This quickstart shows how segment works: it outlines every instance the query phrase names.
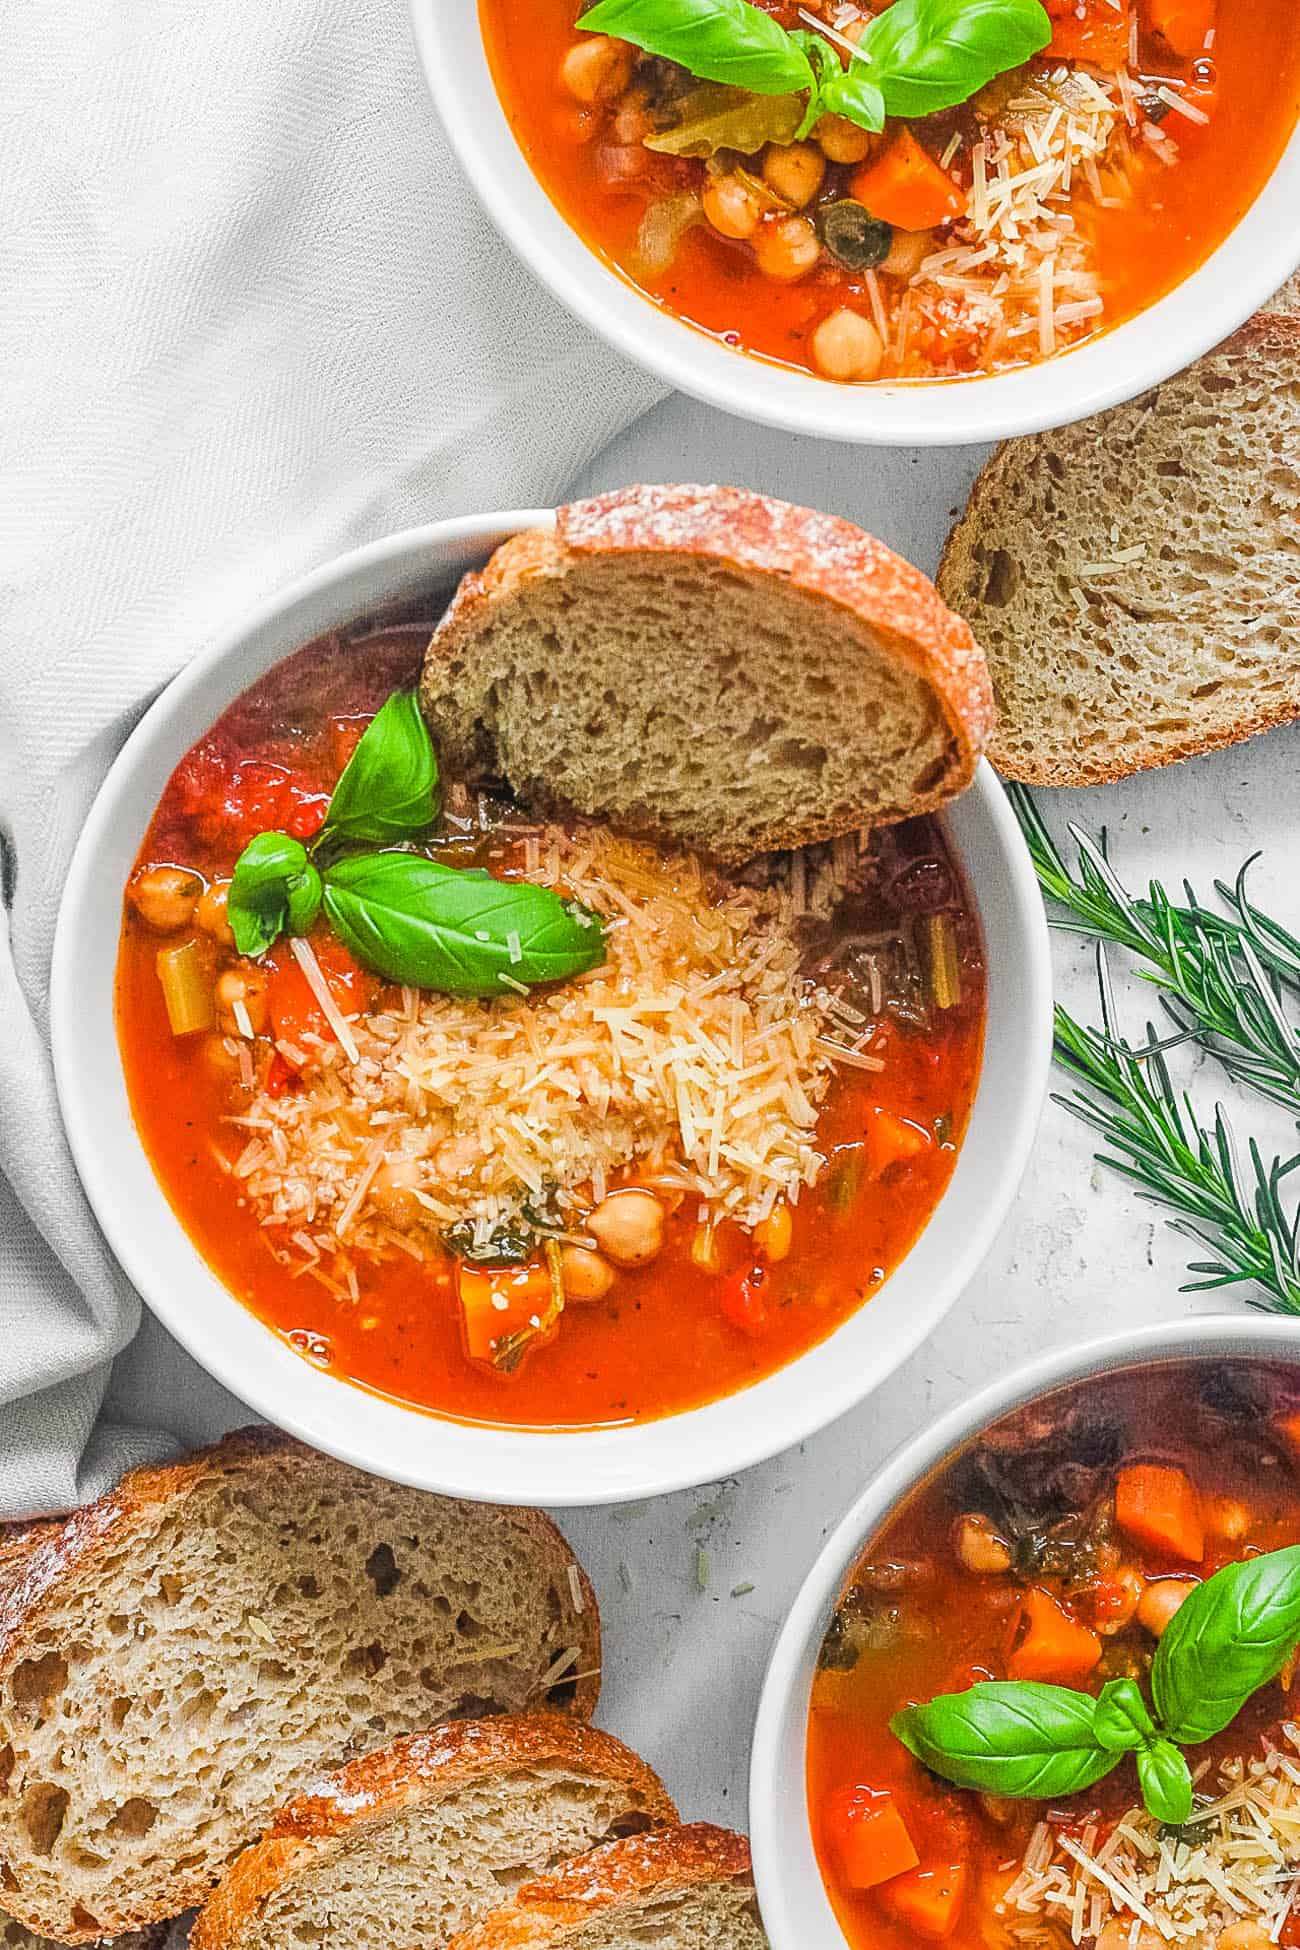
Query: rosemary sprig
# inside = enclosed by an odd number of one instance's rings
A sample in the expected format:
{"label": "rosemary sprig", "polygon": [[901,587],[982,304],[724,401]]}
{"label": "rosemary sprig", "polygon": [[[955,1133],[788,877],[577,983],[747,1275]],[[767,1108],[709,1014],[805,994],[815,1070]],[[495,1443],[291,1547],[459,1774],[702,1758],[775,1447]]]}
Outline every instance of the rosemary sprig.
{"label": "rosemary sprig", "polygon": [[[1236,1081],[1300,1118],[1300,1035],[1286,1013],[1284,998],[1300,992],[1300,941],[1250,903],[1245,889],[1248,861],[1233,887],[1215,883],[1228,915],[1210,912],[1185,885],[1185,903],[1177,904],[1153,881],[1145,901],[1130,897],[1094,840],[1072,826],[1081,864],[1072,876],[1027,791],[1013,786],[1012,797],[1044,894],[1069,916],[1052,915],[1053,924],[1096,939],[1102,1027],[1085,1029],[1058,1005],[1055,1014],[1055,1056],[1077,1087],[1055,1100],[1099,1134],[1106,1146],[1097,1160],[1135,1183],[1140,1195],[1172,1211],[1171,1227],[1208,1249],[1214,1257],[1190,1264],[1189,1292],[1235,1285],[1253,1286],[1252,1303],[1300,1314],[1300,1214],[1283,1203],[1284,1180],[1300,1165],[1300,1155],[1268,1160],[1255,1138],[1249,1142],[1250,1171],[1243,1174],[1229,1122],[1221,1104],[1207,1129],[1188,1095],[1176,1092],[1164,1054],[1173,1043],[1194,1041],[1212,1053]],[[1142,964],[1136,972],[1159,989],[1179,1034],[1162,1042],[1148,1023],[1146,1044],[1134,1049],[1119,1034],[1105,951],[1113,945],[1133,952]]]}

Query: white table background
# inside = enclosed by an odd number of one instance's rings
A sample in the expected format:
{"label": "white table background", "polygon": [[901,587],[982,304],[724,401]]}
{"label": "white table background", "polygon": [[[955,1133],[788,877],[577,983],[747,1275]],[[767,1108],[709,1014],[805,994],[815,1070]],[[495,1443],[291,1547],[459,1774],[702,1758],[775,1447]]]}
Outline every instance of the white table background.
{"label": "white table background", "polygon": [[[1049,1104],[1027,1178],[998,1243],[941,1332],[860,1409],[807,1445],[728,1483],[622,1510],[569,1512],[562,1521],[596,1583],[606,1630],[605,1690],[599,1718],[658,1766],[688,1816],[743,1824],[750,1729],[769,1648],[786,1608],[831,1525],[885,1455],[937,1412],[1039,1351],[1132,1323],[1241,1305],[1242,1301],[1179,1293],[1186,1246],[1116,1178],[1094,1167],[1089,1133],[1057,1107]],[[725,480],[847,515],[930,571],[983,455],[977,451],[906,454],[840,447],[754,428],[674,397],[620,437],[573,486],[578,493],[644,480]],[[1058,834],[1067,819],[1108,827],[1120,875],[1137,888],[1154,872],[1176,889],[1185,874],[1208,896],[1215,875],[1231,879],[1246,854],[1265,850],[1253,884],[1260,899],[1300,926],[1295,871],[1299,726],[1217,756],[1091,793],[1045,793],[1043,805]],[[201,1373],[149,1315],[140,1337],[119,1362],[112,1395],[121,1415],[168,1427],[189,1444],[256,1418]],[[1058,992],[1087,1020],[1096,1020],[1090,953],[1058,941]],[[1213,1066],[1205,1066],[1197,1087],[1204,1108],[1223,1090]],[[1285,1148],[1288,1132],[1255,1109],[1250,1123]],[[707,1589],[697,1579],[697,1549],[708,1553]],[[1132,1028],[1140,1033],[1143,1003],[1135,997]]]}

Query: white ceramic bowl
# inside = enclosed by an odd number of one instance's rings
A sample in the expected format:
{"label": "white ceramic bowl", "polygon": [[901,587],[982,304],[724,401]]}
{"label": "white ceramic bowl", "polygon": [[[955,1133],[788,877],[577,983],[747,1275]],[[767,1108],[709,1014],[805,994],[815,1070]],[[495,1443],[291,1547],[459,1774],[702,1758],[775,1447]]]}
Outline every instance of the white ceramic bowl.
{"label": "white ceramic bowl", "polygon": [[988,768],[946,816],[946,830],[969,878],[984,930],[991,981],[984,1065],[969,1132],[953,1178],[926,1232],[886,1286],[824,1344],[741,1394],[667,1420],[591,1433],[508,1430],[463,1424],[402,1407],[314,1369],[232,1297],[196,1252],[158,1185],[132,1122],[114,1028],[113,991],[122,891],[152,814],[174,766],[240,692],[309,638],[395,601],[442,593],[512,531],[551,522],[549,511],[467,517],[400,534],[346,555],[275,597],[188,668],[152,706],[126,744],[95,802],[75,854],[61,908],[53,961],[52,1026],[57,1083],[69,1138],[89,1198],[118,1258],[154,1312],[205,1368],[260,1413],[323,1449],[392,1479],[469,1497],[550,1506],[634,1499],[725,1476],[801,1440],[853,1406],[891,1373],[943,1318],[975,1270],[1015,1195],[1044,1095],[1050,1040],[1050,967],[1042,905],[1015,819]]}
{"label": "white ceramic bowl", "polygon": [[1063,1385],[1115,1369],[1187,1357],[1253,1356],[1300,1363],[1300,1323],[1247,1315],[1203,1315],[1167,1322],[1058,1350],[1016,1370],[957,1407],[895,1453],[873,1479],[830,1536],[801,1589],[773,1651],[760,1700],[751,1759],[750,1828],[760,1905],[773,1950],[846,1950],[846,1940],[827,1896],[815,1854],[806,1793],[806,1738],[811,1691],[821,1645],[845,1581],[861,1553],[903,1499],[953,1453],[1005,1413]]}
{"label": "white ceramic bowl", "polygon": [[1130,398],[1193,362],[1261,307],[1294,270],[1300,253],[1294,213],[1300,201],[1300,127],[1264,190],[1228,239],[1198,271],[1149,311],[1063,357],[1012,373],[963,381],[849,387],[736,352],[675,318],[643,295],[587,246],[556,208],[526,162],[500,104],[483,45],[476,0],[411,0],[415,34],[430,91],[465,172],[496,226],[526,264],[573,313],[632,360],[683,392],[750,420],[796,432],[858,443],[895,446],[956,445],[993,440],[1065,424]]}

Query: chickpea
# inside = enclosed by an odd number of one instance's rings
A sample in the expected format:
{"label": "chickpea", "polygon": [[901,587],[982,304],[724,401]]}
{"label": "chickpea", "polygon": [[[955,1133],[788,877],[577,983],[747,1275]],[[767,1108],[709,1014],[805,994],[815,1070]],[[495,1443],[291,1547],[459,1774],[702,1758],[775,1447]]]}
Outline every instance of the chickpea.
{"label": "chickpea", "polygon": [[1239,1542],[1247,1536],[1251,1527],[1251,1514],[1247,1507],[1236,1498],[1225,1496],[1215,1496],[1204,1500],[1203,1508],[1207,1529],[1214,1535],[1227,1541]]}
{"label": "chickpea", "polygon": [[190,871],[172,866],[162,866],[146,870],[133,879],[128,890],[131,901],[140,917],[151,930],[161,933],[175,933],[191,923],[203,885],[201,878]]}
{"label": "chickpea", "polygon": [[1233,1923],[1218,1934],[1214,1944],[1214,1950],[1275,1950],[1274,1941],[1265,1927],[1257,1921],[1247,1919]]}
{"label": "chickpea", "polygon": [[750,238],[758,228],[762,214],[761,201],[756,191],[738,176],[725,174],[710,179],[702,194],[702,206],[706,219],[719,234],[732,239]]}
{"label": "chickpea", "polygon": [[420,1183],[421,1161],[415,1157],[400,1156],[386,1159],[379,1165],[370,1184],[369,1195],[373,1203],[390,1218],[400,1225],[409,1224],[420,1212],[419,1202],[414,1195]]}
{"label": "chickpea", "polygon": [[793,1231],[793,1221],[790,1207],[783,1201],[779,1201],[773,1208],[769,1216],[754,1228],[754,1239],[760,1250],[770,1263],[778,1263],[787,1257],[791,1247]]}
{"label": "chickpea", "polygon": [[840,307],[821,321],[812,334],[811,349],[815,364],[826,377],[841,381],[866,381],[877,377],[883,363],[884,347],[879,332],[871,321],[848,307]]}
{"label": "chickpea", "polygon": [[889,250],[880,267],[882,272],[892,277],[910,279],[914,278],[933,247],[933,234],[930,230],[910,231],[895,229]]}
{"label": "chickpea", "polygon": [[200,894],[195,911],[195,918],[199,926],[223,946],[233,947],[235,936],[228,917],[229,880],[214,881]]}
{"label": "chickpea", "polygon": [[795,142],[785,146],[769,145],[762,166],[763,179],[775,194],[793,207],[802,208],[814,198],[821,187],[825,175],[826,161],[823,153],[815,144],[808,142]]}
{"label": "chickpea", "polygon": [[214,1077],[227,1081],[239,1073],[240,1065],[238,1056],[225,1037],[214,1032],[204,1036],[200,1049],[203,1061]]}
{"label": "chickpea", "polygon": [[584,1248],[570,1245],[563,1248],[561,1254],[561,1272],[566,1298],[574,1303],[587,1303],[599,1301],[608,1293],[615,1279],[614,1268],[600,1254]]}
{"label": "chickpea", "polygon": [[613,100],[627,88],[633,71],[635,53],[628,43],[603,35],[591,35],[576,43],[568,50],[561,65],[561,81],[570,94],[586,105]]}
{"label": "chickpea", "polygon": [[235,1012],[237,1003],[242,1005],[253,1034],[260,1035],[266,1029],[268,1018],[267,987],[269,978],[265,970],[250,967],[225,969],[217,979],[215,994],[219,1029],[226,1035],[240,1035],[244,1033]]}
{"label": "chickpea", "polygon": [[1103,1636],[1115,1636],[1130,1623],[1137,1612],[1146,1588],[1146,1581],[1133,1566],[1123,1565],[1115,1570],[1111,1579],[1115,1592],[1107,1594],[1104,1613],[1099,1607],[1092,1619],[1093,1628]]}
{"label": "chickpea", "polygon": [[765,276],[776,282],[793,282],[807,274],[820,261],[821,243],[811,223],[803,217],[789,216],[766,221],[760,228],[755,239],[755,252],[759,266]]}
{"label": "chickpea", "polygon": [[1160,1637],[1188,1595],[1196,1586],[1196,1580],[1173,1578],[1160,1578],[1147,1584],[1137,1605],[1137,1617],[1140,1624],[1155,1637]]}
{"label": "chickpea", "polygon": [[606,1256],[620,1266],[634,1267],[645,1264],[654,1259],[662,1248],[665,1217],[663,1207],[652,1194],[636,1188],[609,1194],[588,1216],[585,1224]]}
{"label": "chickpea", "polygon": [[999,1575],[1011,1570],[1012,1558],[1009,1546],[997,1533],[989,1520],[982,1515],[969,1513],[958,1519],[954,1532],[954,1544],[958,1558],[964,1569],[976,1575]]}
{"label": "chickpea", "polygon": [[816,139],[828,161],[835,164],[855,164],[866,160],[875,145],[876,138],[869,132],[843,116],[828,113],[819,119],[814,132]]}

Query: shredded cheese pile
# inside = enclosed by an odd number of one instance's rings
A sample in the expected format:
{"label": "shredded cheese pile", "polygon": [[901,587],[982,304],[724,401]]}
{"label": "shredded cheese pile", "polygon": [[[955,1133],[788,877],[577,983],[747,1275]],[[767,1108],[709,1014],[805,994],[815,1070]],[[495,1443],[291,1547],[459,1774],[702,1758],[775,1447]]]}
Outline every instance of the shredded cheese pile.
{"label": "shredded cheese pile", "polygon": [[826,919],[863,871],[865,840],[854,837],[790,860],[764,887],[720,879],[691,855],[665,855],[591,825],[571,834],[557,826],[538,829],[524,841],[523,873],[608,918],[605,966],[547,991],[484,1001],[411,991],[390,992],[388,1007],[347,1019],[345,1037],[319,1041],[301,1087],[276,1096],[261,1092],[233,1122],[245,1141],[231,1165],[278,1255],[331,1284],[339,1274],[331,1259],[400,1249],[422,1259],[431,1235],[468,1220],[480,1242],[532,1200],[568,1212],[600,1198],[615,1175],[635,1163],[641,1183],[657,1172],[698,1205],[705,1223],[729,1217],[751,1226],[816,1179],[823,1161],[814,1144],[817,1111],[836,1060],[880,1066],[852,1047],[836,1001],[803,978],[800,936],[809,919]]}
{"label": "shredded cheese pile", "polygon": [[[1213,1945],[1220,1931],[1249,1919],[1276,1941],[1300,1887],[1300,1728],[1288,1721],[1257,1761],[1225,1761],[1213,1779],[1214,1800],[1198,1806],[1191,1825],[1181,1833],[1166,1830],[1142,1808],[1132,1808],[1103,1839],[1094,1826],[1076,1836],[1039,1823],[1020,1867],[999,1905],[1010,1942],[1035,1949],[1063,1943],[1091,1944],[1112,1917],[1132,1926],[1134,1940],[1149,1931],[1168,1944]],[[1208,1784],[1203,1774],[1198,1785],[1203,1794]]]}

